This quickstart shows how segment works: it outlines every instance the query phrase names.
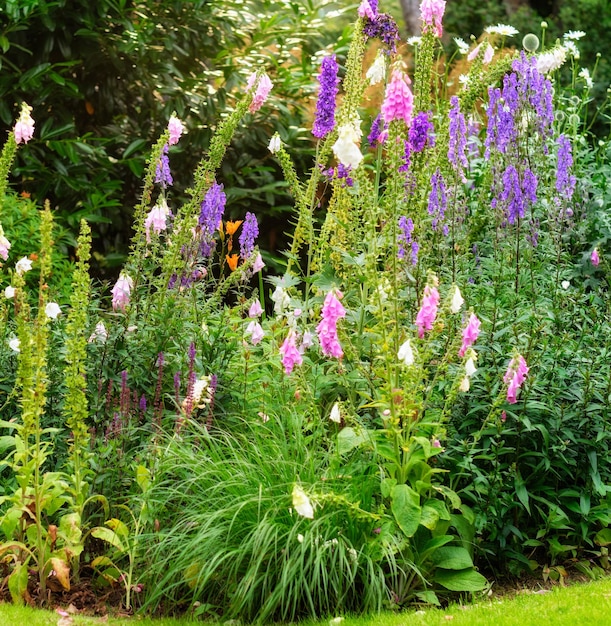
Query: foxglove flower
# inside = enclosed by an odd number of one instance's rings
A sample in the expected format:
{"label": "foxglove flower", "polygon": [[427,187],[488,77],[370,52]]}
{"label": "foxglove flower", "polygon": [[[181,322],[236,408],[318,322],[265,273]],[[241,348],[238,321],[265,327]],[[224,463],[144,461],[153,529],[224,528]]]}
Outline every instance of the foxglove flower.
{"label": "foxglove flower", "polygon": [[387,86],[385,94],[385,98],[381,108],[382,115],[385,123],[389,124],[393,119],[402,119],[408,127],[412,121],[413,103],[413,95],[409,87],[409,82],[411,82],[407,76],[398,70],[394,70],[392,74],[391,80]]}
{"label": "foxglove flower", "polygon": [[378,12],[378,0],[362,0],[358,10],[359,17],[363,18],[367,18],[371,20],[375,20],[377,16]]}
{"label": "foxglove flower", "polygon": [[256,83],[256,89],[251,103],[248,110],[252,113],[257,111],[261,108],[268,96],[273,86],[273,84],[267,74],[263,74],[258,76],[256,72],[250,75],[247,84],[247,91],[250,91]]}
{"label": "foxglove flower", "polygon": [[416,318],[416,324],[418,328],[418,334],[419,338],[423,338],[426,331],[431,330],[433,326],[437,313],[440,297],[436,286],[426,285],[424,291],[421,307]]}
{"label": "foxglove flower", "polygon": [[445,10],[446,0],[422,0],[420,7],[421,19],[423,23],[423,32],[428,32],[430,29],[438,37],[442,37],[442,21]]}
{"label": "foxglove flower", "polygon": [[246,334],[251,336],[251,341],[253,345],[257,345],[264,337],[264,333],[263,329],[258,321],[254,320],[247,325],[245,333]]}
{"label": "foxglove flower", "polygon": [[10,339],[8,343],[9,346],[14,352],[19,353],[20,351],[20,342],[19,338],[15,337],[11,339]]}
{"label": "foxglove flower", "polygon": [[295,510],[299,515],[306,518],[313,519],[314,515],[313,507],[307,495],[302,488],[295,484],[292,493],[292,503]]}
{"label": "foxglove flower", "polygon": [[22,275],[28,271],[32,270],[32,262],[29,258],[24,256],[17,262],[15,266],[15,270],[18,275]]}
{"label": "foxglove flower", "polygon": [[162,198],[157,205],[154,206],[148,214],[144,224],[147,243],[150,243],[150,233],[151,229],[157,234],[167,229],[167,218],[170,214],[170,211],[166,201]]}
{"label": "foxglove flower", "polygon": [[375,58],[374,62],[370,67],[366,74],[366,78],[368,79],[371,86],[375,85],[383,81],[386,75],[386,56],[379,51]]}
{"label": "foxglove flower", "polygon": [[248,312],[248,317],[251,318],[257,318],[262,312],[263,311],[260,303],[259,300],[255,300],[250,306]]}
{"label": "foxglove flower", "polygon": [[120,276],[112,290],[112,307],[115,311],[119,309],[124,312],[130,300],[131,290],[133,287],[133,279],[121,271]]}
{"label": "foxglove flower", "polygon": [[9,241],[5,236],[2,226],[0,224],[0,256],[3,260],[7,260],[8,256],[8,252],[11,247],[11,243]]}
{"label": "foxglove flower", "polygon": [[279,284],[271,296],[271,299],[274,303],[274,312],[277,316],[281,316],[285,310],[289,308],[290,304],[290,298],[285,289]]}
{"label": "foxglove flower", "polygon": [[281,362],[284,367],[286,375],[290,375],[296,365],[298,366],[303,363],[303,358],[296,345],[296,335],[295,331],[291,329],[288,334],[280,349],[281,357],[282,355]]}
{"label": "foxglove flower", "polygon": [[24,103],[22,103],[20,116],[14,127],[14,136],[17,144],[26,143],[33,137],[35,123],[30,114],[33,108]]}
{"label": "foxglove flower", "polygon": [[458,286],[454,284],[453,288],[452,297],[450,307],[450,312],[453,314],[458,313],[464,303],[464,300]]}
{"label": "foxglove flower", "polygon": [[592,252],[590,258],[592,264],[596,267],[600,264],[600,260],[599,254],[597,248],[594,248]]}
{"label": "foxglove flower", "polygon": [[168,141],[169,145],[173,145],[177,144],[181,136],[184,131],[184,127],[181,121],[173,114],[170,118],[168,123],[169,139]]}
{"label": "foxglove flower", "polygon": [[480,327],[481,323],[475,314],[472,313],[469,318],[467,325],[463,330],[462,337],[462,345],[458,354],[460,357],[464,357],[467,351],[476,341],[480,331]]}
{"label": "foxglove flower", "polygon": [[356,123],[352,122],[338,127],[338,138],[332,147],[333,153],[341,164],[354,170],[357,169],[363,158],[363,156],[358,145],[360,138],[360,133],[359,122],[357,118]]}
{"label": "foxglove flower", "polygon": [[410,340],[408,338],[400,347],[397,356],[398,360],[402,362],[405,366],[412,366],[415,361],[414,355]]}
{"label": "foxglove flower", "polygon": [[265,266],[265,265],[260,254],[261,253],[258,253],[256,258],[251,267],[251,272],[252,270],[253,275],[262,270]]}
{"label": "foxglove flower", "polygon": [[98,342],[105,343],[108,337],[108,332],[103,322],[101,321],[97,323],[95,328],[88,340],[88,343]]}
{"label": "foxglove flower", "polygon": [[10,299],[14,298],[15,294],[15,288],[10,285],[6,287],[4,291],[4,295],[6,299]]}
{"label": "foxglove flower", "polygon": [[254,250],[254,244],[259,232],[257,220],[254,214],[247,212],[245,218],[242,228],[242,231],[239,238],[240,250],[240,255],[244,260],[249,259]]}
{"label": "foxglove flower", "polygon": [[[467,58],[468,61],[472,61],[477,58],[483,48],[484,51],[482,59],[484,64],[489,64],[493,58],[494,52],[494,48],[487,42],[478,44],[468,55]],[[487,47],[482,48],[483,44]]]}
{"label": "foxglove flower", "polygon": [[504,383],[508,385],[507,392],[507,401],[512,404],[517,403],[517,393],[524,382],[529,371],[529,369],[523,356],[521,355],[516,355],[511,361],[503,379]]}
{"label": "foxglove flower", "polygon": [[341,318],[345,317],[346,313],[345,309],[338,299],[342,297],[341,291],[331,291],[327,294],[321,312],[322,319],[317,326],[317,333],[323,354],[337,358],[343,357],[343,351],[339,342],[337,332],[337,321]]}
{"label": "foxglove flower", "polygon": [[335,109],[339,83],[338,74],[338,66],[335,55],[323,58],[321,65],[321,71],[319,75],[320,86],[316,108],[316,114],[312,132],[315,137],[322,138],[332,131],[335,125]]}

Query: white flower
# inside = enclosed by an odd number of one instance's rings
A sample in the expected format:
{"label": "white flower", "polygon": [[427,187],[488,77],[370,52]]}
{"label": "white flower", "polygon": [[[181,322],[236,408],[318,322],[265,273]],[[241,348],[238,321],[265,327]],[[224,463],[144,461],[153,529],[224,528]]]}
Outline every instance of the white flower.
{"label": "white flower", "polygon": [[475,366],[475,361],[474,357],[470,356],[467,360],[465,364],[465,370],[466,376],[470,378],[474,375],[477,370]]}
{"label": "white flower", "polygon": [[461,392],[468,392],[470,388],[470,378],[466,375],[462,380],[458,390]]}
{"label": "white flower", "polygon": [[22,257],[15,265],[15,270],[17,274],[21,275],[28,271],[32,269],[32,261],[26,257]]}
{"label": "white flower", "polygon": [[561,46],[557,46],[551,50],[537,56],[537,69],[543,74],[547,74],[561,67],[565,63],[567,56],[567,52],[565,48]]}
{"label": "white flower", "polygon": [[19,338],[15,337],[8,341],[8,343],[9,347],[15,352],[19,353],[20,351],[20,342]]}
{"label": "white flower", "polygon": [[294,508],[298,514],[306,518],[313,519],[314,515],[313,507],[307,495],[302,488],[295,484],[292,493],[292,502]]}
{"label": "white flower", "polygon": [[274,313],[279,316],[290,306],[290,298],[286,292],[284,288],[278,285],[275,290],[271,297],[271,298],[274,303]]}
{"label": "white flower", "polygon": [[97,323],[94,331],[91,335],[88,340],[89,344],[95,341],[100,341],[101,343],[105,343],[108,337],[108,333],[104,323],[101,321]]}
{"label": "white flower", "polygon": [[297,539],[299,543],[303,543],[304,539],[304,537],[300,532],[297,536]]}
{"label": "white flower", "polygon": [[587,34],[583,31],[569,31],[562,37],[566,40],[578,40],[585,36]]}
{"label": "white flower", "polygon": [[587,89],[592,89],[594,85],[589,70],[586,68],[582,68],[579,73],[578,76],[583,79],[586,85]]}
{"label": "white flower", "polygon": [[499,35],[505,37],[511,37],[519,34],[519,31],[510,25],[498,24],[498,25],[485,28],[486,33]]}
{"label": "white flower", "polygon": [[464,303],[464,300],[458,286],[454,284],[454,290],[451,301],[450,312],[454,314],[458,312],[461,308]]}
{"label": "white flower", "polygon": [[367,72],[366,77],[369,81],[369,85],[375,85],[379,83],[384,80],[386,73],[386,59],[384,54],[379,51],[373,63]]}
{"label": "white flower", "polygon": [[5,288],[4,292],[5,298],[10,299],[14,297],[15,293],[15,288],[10,285]]}
{"label": "white flower", "polygon": [[470,47],[463,39],[459,37],[455,37],[454,40],[458,48],[458,52],[462,55],[464,55],[468,54]]}
{"label": "white flower", "polygon": [[334,618],[329,621],[329,626],[338,626],[344,621],[344,617],[340,616]]}
{"label": "white flower", "polygon": [[415,46],[420,45],[421,41],[422,41],[422,37],[418,36],[412,36],[405,41],[409,45]]}
{"label": "white flower", "polygon": [[262,423],[267,423],[269,420],[270,419],[268,415],[263,412],[258,412],[258,416],[261,419]]}
{"label": "white flower", "polygon": [[274,154],[280,149],[281,145],[281,141],[280,137],[277,133],[275,134],[274,134],[270,140],[268,147],[269,151],[273,154]]}
{"label": "white flower", "polygon": [[51,319],[55,319],[61,314],[61,310],[58,304],[54,302],[51,302],[46,305],[45,309],[45,313],[47,317]]}
{"label": "white flower", "polygon": [[397,356],[399,360],[403,362],[406,366],[410,366],[414,364],[414,355],[409,338],[400,346]]}
{"label": "white flower", "polygon": [[468,86],[471,80],[469,75],[465,74],[460,74],[459,79],[460,84],[466,87]]}
{"label": "white flower", "polygon": [[330,413],[329,418],[332,421],[339,424],[341,422],[341,418],[339,406],[337,402],[333,405],[333,406]]}
{"label": "white flower", "polygon": [[562,281],[561,285],[564,290],[568,290],[570,286],[570,281],[566,280]]}
{"label": "white flower", "polygon": [[338,139],[332,147],[333,153],[342,165],[356,170],[363,158],[362,154],[357,143],[360,139],[361,135],[360,126],[360,121],[357,117],[356,121],[343,125],[338,128]]}
{"label": "white flower", "polygon": [[579,50],[573,40],[565,40],[564,44],[564,48],[569,55],[575,59],[580,59],[580,54]]}
{"label": "white flower", "polygon": [[192,396],[193,406],[198,408],[202,408],[211,401],[209,393],[206,393],[204,398],[204,392],[209,386],[210,381],[210,377],[204,376],[195,381],[193,385]]}

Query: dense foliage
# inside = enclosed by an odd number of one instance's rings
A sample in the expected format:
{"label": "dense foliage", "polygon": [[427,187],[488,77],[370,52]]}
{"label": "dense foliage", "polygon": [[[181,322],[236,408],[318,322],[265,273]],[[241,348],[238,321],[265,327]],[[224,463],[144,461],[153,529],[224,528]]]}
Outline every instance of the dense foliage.
{"label": "dense foliage", "polygon": [[[262,66],[245,78],[242,96],[222,115],[184,192],[174,193],[192,134],[173,105],[145,165],[130,252],[111,291],[90,280],[91,229],[83,219],[73,263],[62,260],[66,231],[55,226],[49,203],[38,213],[30,201],[6,193],[6,182],[17,152],[28,154],[41,121],[25,103],[0,156],[2,288],[2,465],[0,505],[1,550],[7,587],[16,602],[69,586],[87,570],[98,588],[124,589],[124,607],[256,621],[284,620],[444,601],[450,594],[486,591],[486,576],[529,573],[564,580],[571,566],[594,578],[608,570],[611,477],[607,467],[611,384],[609,378],[611,220],[608,213],[611,166],[609,144],[592,142],[586,124],[592,77],[576,64],[581,33],[568,33],[551,47],[527,37],[521,50],[505,44],[518,33],[503,23],[486,29],[479,44],[464,44],[460,61],[441,63],[444,2],[422,1],[423,36],[414,42],[416,66],[410,79],[395,22],[374,2],[362,0],[344,57],[330,50],[321,59],[312,129],[317,151],[306,175],[295,164],[285,135],[262,124],[276,87]],[[293,199],[295,230],[279,269],[264,280],[257,214],[231,201],[250,192],[230,188],[222,165],[241,135],[261,137],[261,144],[281,171]],[[572,65],[568,84],[561,71]]]}

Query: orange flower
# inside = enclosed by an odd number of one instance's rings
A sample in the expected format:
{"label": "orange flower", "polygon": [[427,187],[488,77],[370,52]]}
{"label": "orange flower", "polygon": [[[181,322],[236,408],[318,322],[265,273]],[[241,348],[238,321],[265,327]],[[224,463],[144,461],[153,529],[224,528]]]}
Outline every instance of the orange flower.
{"label": "orange flower", "polygon": [[232,236],[237,230],[241,224],[242,224],[243,220],[239,220],[235,221],[227,221],[225,224],[225,229],[228,236]]}
{"label": "orange flower", "polygon": [[226,255],[226,260],[228,264],[231,271],[234,271],[237,267],[239,256],[238,254],[233,254],[231,255]]}

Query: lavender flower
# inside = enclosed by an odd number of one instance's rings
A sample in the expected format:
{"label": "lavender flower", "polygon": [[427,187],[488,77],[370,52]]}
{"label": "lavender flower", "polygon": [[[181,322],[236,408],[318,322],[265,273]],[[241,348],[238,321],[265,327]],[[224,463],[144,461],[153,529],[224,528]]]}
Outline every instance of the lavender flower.
{"label": "lavender flower", "polygon": [[449,114],[450,121],[449,126],[449,139],[448,158],[457,171],[468,167],[468,162],[466,156],[466,123],[464,115],[460,110],[460,104],[457,96],[452,96],[450,101],[451,107]]}
{"label": "lavender flower", "polygon": [[412,219],[405,216],[400,216],[398,223],[399,230],[398,235],[398,248],[397,255],[399,259],[403,260],[407,254],[407,248],[412,242],[412,236],[414,228],[414,224]]}
{"label": "lavender flower", "polygon": [[509,223],[513,225],[518,218],[523,218],[525,214],[524,198],[523,197],[518,173],[516,169],[513,165],[509,165],[506,169],[503,175],[503,188],[500,195],[500,199],[506,203],[506,210]]}
{"label": "lavender flower", "polygon": [[569,200],[572,198],[576,184],[576,176],[569,174],[573,163],[572,150],[570,141],[565,135],[561,134],[557,139],[558,149],[557,163],[556,182],[556,189],[560,195]]}
{"label": "lavender flower", "polygon": [[169,150],[169,145],[165,144],[162,149],[162,153],[156,167],[156,174],[155,183],[161,184],[164,189],[173,184],[173,179],[170,171],[168,154]]}
{"label": "lavender flower", "polygon": [[393,54],[396,52],[396,43],[399,39],[399,32],[395,21],[389,14],[379,13],[375,20],[368,19],[364,25],[363,32],[368,38],[379,38],[385,45],[387,49],[386,52]]}
{"label": "lavender flower", "polygon": [[[438,167],[431,179],[431,191],[429,195],[428,206],[428,213],[433,217],[432,224],[433,231],[437,231],[440,223],[444,221],[445,216],[445,212],[447,208],[447,197],[444,179],[439,168]],[[445,228],[444,229],[444,234],[447,234]]]}
{"label": "lavender flower", "polygon": [[413,119],[409,132],[409,141],[413,152],[421,152],[426,147],[427,143],[432,147],[434,144],[434,137],[432,133],[434,126],[431,120],[431,112],[419,112]]}
{"label": "lavender flower", "polygon": [[201,242],[200,249],[203,256],[207,257],[211,254],[213,247],[213,235],[218,227],[224,212],[226,200],[226,196],[223,191],[223,185],[214,182],[208,191],[202,203],[198,222],[201,232]]}
{"label": "lavender flower", "polygon": [[399,172],[408,172],[411,164],[411,155],[412,149],[411,145],[409,141],[404,141],[404,146],[403,163],[398,169]]}
{"label": "lavender flower", "polygon": [[383,143],[384,128],[384,121],[382,117],[382,114],[378,114],[374,120],[372,124],[370,133],[367,138],[368,142],[370,146],[375,148],[378,143]]}
{"label": "lavender flower", "polygon": [[339,79],[338,78],[338,65],[336,61],[336,55],[323,58],[321,65],[321,71],[319,75],[320,89],[316,109],[316,115],[312,132],[315,137],[320,138],[324,137],[333,130],[335,123],[335,103],[338,90]]}
{"label": "lavender flower", "polygon": [[239,239],[241,257],[246,260],[250,257],[254,249],[254,243],[259,233],[257,220],[254,214],[247,211]]}

